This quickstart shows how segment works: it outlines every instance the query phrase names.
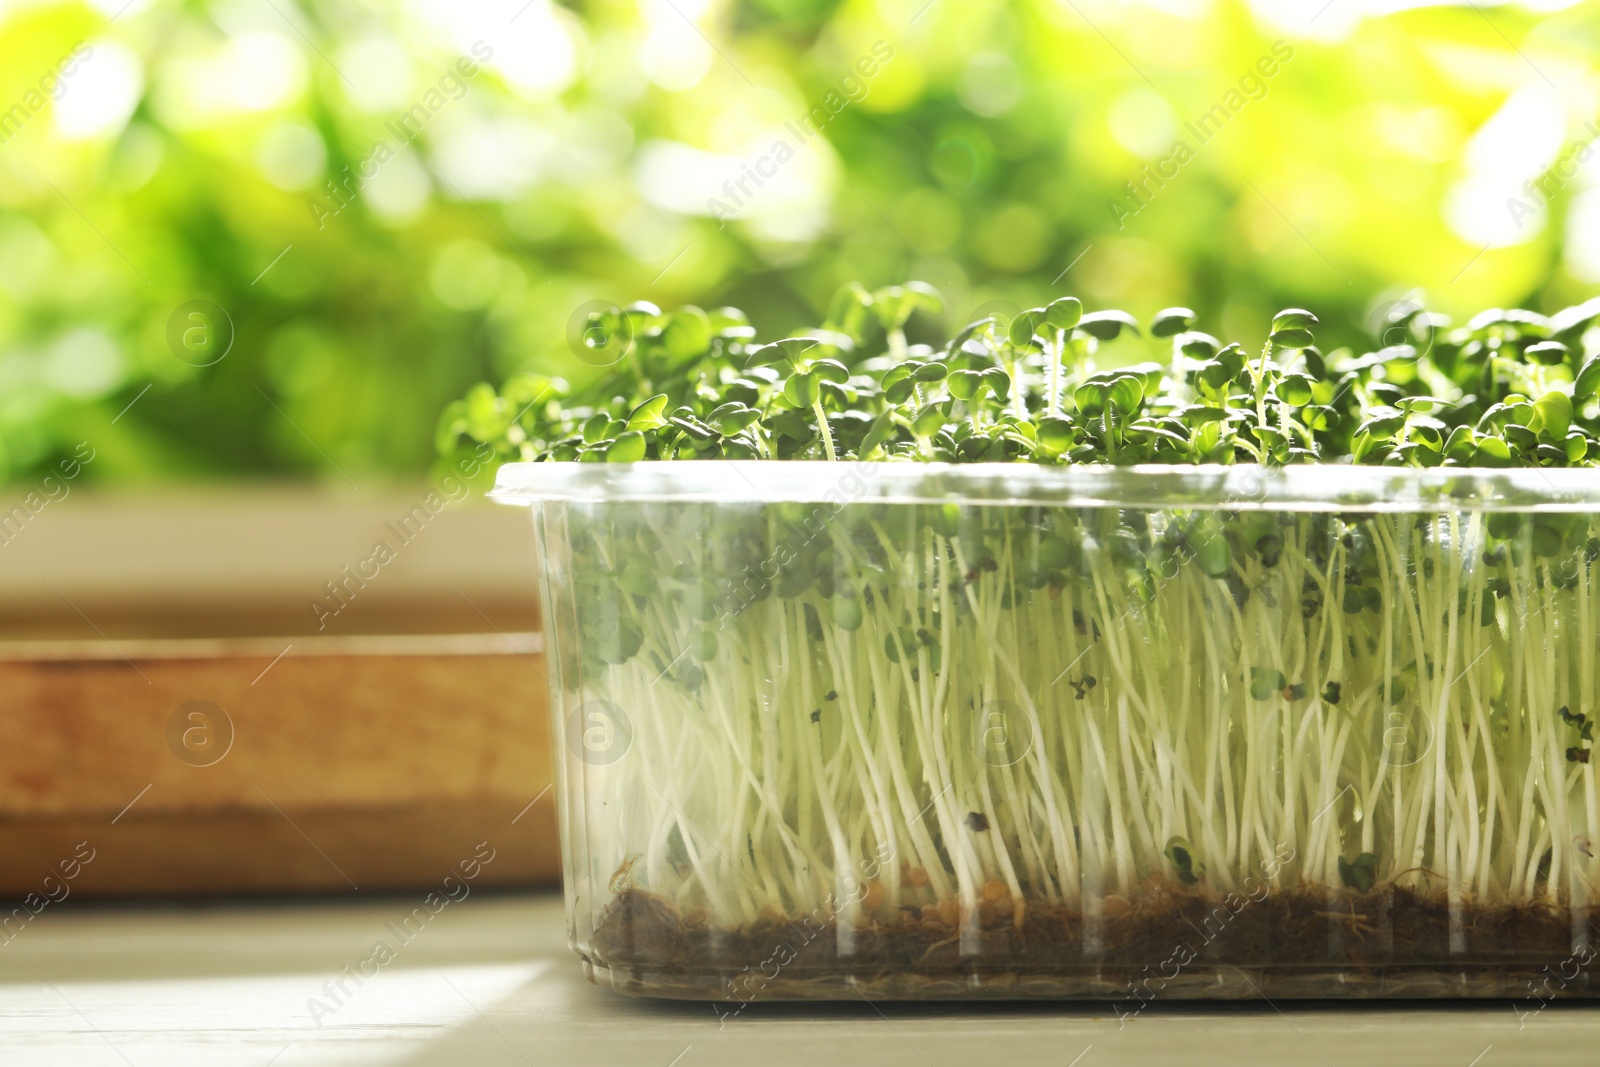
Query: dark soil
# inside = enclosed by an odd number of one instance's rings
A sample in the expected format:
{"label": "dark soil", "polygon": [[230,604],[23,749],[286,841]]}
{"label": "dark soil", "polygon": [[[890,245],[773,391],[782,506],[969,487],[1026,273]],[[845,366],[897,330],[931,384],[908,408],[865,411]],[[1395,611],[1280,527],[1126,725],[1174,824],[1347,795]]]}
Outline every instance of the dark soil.
{"label": "dark soil", "polygon": [[[1344,985],[1393,980],[1395,973],[1435,973],[1444,977],[1477,976],[1452,995],[1530,996],[1531,984],[1561,971],[1575,980],[1541,986],[1538,996],[1600,994],[1600,983],[1589,975],[1587,939],[1598,932],[1580,924],[1576,941],[1573,911],[1544,904],[1483,906],[1458,901],[1454,922],[1446,899],[1388,884],[1361,894],[1351,890],[1284,889],[1256,901],[1240,896],[1218,901],[1173,887],[1152,891],[1139,898],[1104,897],[1090,914],[1029,902],[1019,919],[1009,900],[986,902],[963,922],[950,907],[909,907],[863,920],[841,940],[839,926],[829,914],[760,920],[741,929],[712,928],[703,913],[681,913],[667,898],[636,888],[625,889],[605,908],[589,944],[578,946],[588,960],[615,977],[639,979],[633,993],[741,1000],[740,981],[772,997],[826,995],[806,990],[807,982],[838,988],[838,982],[913,979],[965,981],[974,987],[988,977],[1034,980],[1062,979],[1060,995],[1130,996],[1136,986],[1154,993],[1183,976],[1175,989],[1198,986],[1207,976],[1239,971],[1263,975],[1319,971],[1340,987],[1303,995],[1345,995]],[[1096,992],[1078,980],[1091,975]]]}

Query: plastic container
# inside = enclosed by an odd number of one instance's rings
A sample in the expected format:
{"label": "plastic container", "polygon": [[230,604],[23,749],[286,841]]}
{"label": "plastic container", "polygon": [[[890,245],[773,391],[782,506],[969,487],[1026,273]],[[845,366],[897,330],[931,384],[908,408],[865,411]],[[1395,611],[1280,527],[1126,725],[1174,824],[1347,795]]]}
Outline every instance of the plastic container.
{"label": "plastic container", "polygon": [[1347,467],[1106,468],[702,461],[634,464],[512,464],[501,469],[495,498],[532,506],[541,557],[570,935],[591,979],[628,994],[725,1001],[724,1014],[756,999],[1098,997],[1126,1016],[1156,998],[1483,996],[1537,999],[1596,993],[1590,913],[1599,883],[1600,802],[1591,755],[1591,722],[1600,712],[1600,476],[1583,470],[1407,470]]}

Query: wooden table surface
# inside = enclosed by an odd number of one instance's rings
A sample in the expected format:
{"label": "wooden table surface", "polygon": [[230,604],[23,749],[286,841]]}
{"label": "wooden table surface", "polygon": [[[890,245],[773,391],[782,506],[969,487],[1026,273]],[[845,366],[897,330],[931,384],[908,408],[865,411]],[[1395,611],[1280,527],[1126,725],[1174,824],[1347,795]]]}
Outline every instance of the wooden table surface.
{"label": "wooden table surface", "polygon": [[[401,895],[347,903],[104,905],[70,899],[48,906],[0,949],[0,1063],[8,1067],[187,1067],[200,1064],[251,1067],[604,1064],[669,1067],[874,1064],[943,1067],[1036,1063],[1070,1067],[1284,1064],[1365,1067],[1397,1063],[1446,1067],[1595,1064],[1600,1040],[1600,1007],[1556,1004],[1522,1020],[1509,1002],[1441,1006],[1257,1004],[1215,1007],[1153,1005],[1123,1028],[1104,1006],[753,1005],[721,1026],[709,1006],[629,1000],[587,984],[567,948],[559,895],[492,895],[482,890],[445,906],[403,944],[393,929],[421,900]],[[380,940],[398,949],[359,986],[345,978],[345,995],[334,984],[345,967],[355,974]]]}

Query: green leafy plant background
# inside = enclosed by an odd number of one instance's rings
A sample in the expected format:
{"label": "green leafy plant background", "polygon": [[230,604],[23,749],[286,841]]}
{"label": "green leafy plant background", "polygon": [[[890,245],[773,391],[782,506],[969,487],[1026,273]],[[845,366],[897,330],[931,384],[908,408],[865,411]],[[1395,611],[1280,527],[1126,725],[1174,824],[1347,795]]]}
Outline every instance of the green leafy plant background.
{"label": "green leafy plant background", "polygon": [[[1258,345],[1276,308],[1314,307],[1325,344],[1361,343],[1376,305],[1420,287],[1433,307],[1463,319],[1482,307],[1521,306],[1547,312],[1592,296],[1581,221],[1600,170],[1588,164],[1501,245],[1460,231],[1450,204],[1489,166],[1508,200],[1552,161],[1484,159],[1494,124],[1539,119],[1564,152],[1597,116],[1600,7],[1463,3],[1374,15],[1372,5],[1177,4],[906,2],[508,3],[451,15],[452,5],[185,3],[103,3],[9,5],[0,16],[0,110],[13,106],[80,40],[96,50],[62,92],[0,143],[0,472],[23,484],[87,439],[97,451],[86,480],[129,482],[289,476],[370,484],[428,472],[439,411],[474,383],[532,370],[581,382],[598,377],[568,342],[573,311],[594,299],[742,307],[765,338],[820,319],[839,285],[925,279],[945,293],[947,328],[980,316],[992,300],[1030,308],[1068,292],[1140,318],[1173,304],[1198,307],[1214,332]],[[403,215],[378,211],[369,191],[318,225],[326,180],[367,158],[376,140],[479,39],[495,54],[429,122],[399,165],[417,199]],[[732,220],[715,218],[662,161],[690,159],[733,180],[883,42],[893,54]],[[1280,41],[1294,51],[1254,98],[1121,225],[1110,206],[1203,113]],[[196,368],[175,358],[165,338],[173,310],[196,298],[217,302],[232,318],[234,345],[216,365]],[[312,133],[325,160],[293,181],[269,181],[262,163],[272,144],[306,144]]]}

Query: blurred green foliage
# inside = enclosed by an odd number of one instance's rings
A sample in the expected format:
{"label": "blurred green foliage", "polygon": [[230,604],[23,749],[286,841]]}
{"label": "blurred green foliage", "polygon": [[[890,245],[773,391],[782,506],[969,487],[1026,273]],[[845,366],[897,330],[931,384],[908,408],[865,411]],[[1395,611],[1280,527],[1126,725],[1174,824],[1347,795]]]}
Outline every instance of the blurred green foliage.
{"label": "blurred green foliage", "polygon": [[[474,382],[530,369],[581,379],[601,372],[578,359],[575,312],[596,299],[743,306],[765,337],[818,320],[840,284],[924,279],[944,291],[952,325],[996,306],[1034,306],[1067,292],[1141,317],[1173,303],[1201,309],[1200,328],[1249,339],[1278,306],[1316,308],[1329,343],[1357,339],[1379,303],[1421,289],[1446,313],[1511,303],[1546,311],[1587,297],[1600,279],[1600,164],[1587,142],[1600,109],[1600,4],[1407,5],[1367,2],[1023,0],[1006,5],[968,0],[601,0],[579,4],[249,0],[202,3],[103,2],[0,6],[0,470],[19,481],[89,439],[99,455],[86,477],[124,482],[290,474],[363,484],[427,471],[438,412]],[[173,314],[195,299],[220,305],[226,321]]]}

